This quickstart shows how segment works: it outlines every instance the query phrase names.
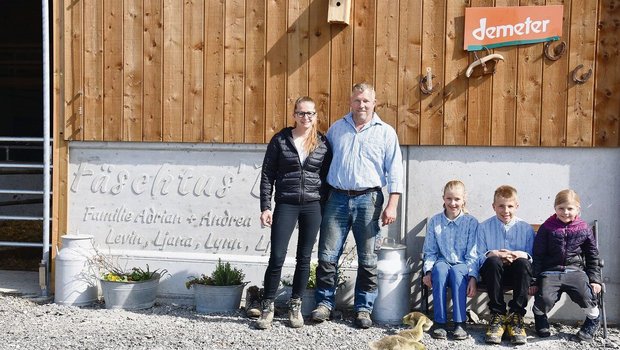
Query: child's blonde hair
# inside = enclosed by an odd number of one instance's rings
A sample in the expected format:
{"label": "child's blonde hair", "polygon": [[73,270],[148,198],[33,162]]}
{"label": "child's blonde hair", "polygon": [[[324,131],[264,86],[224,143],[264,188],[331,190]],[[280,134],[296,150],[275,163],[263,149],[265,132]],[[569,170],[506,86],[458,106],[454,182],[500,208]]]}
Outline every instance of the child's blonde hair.
{"label": "child's blonde hair", "polygon": [[579,208],[580,206],[580,199],[578,195],[574,190],[570,189],[566,189],[561,191],[556,195],[554,203],[554,207],[565,203],[576,203]]}
{"label": "child's blonde hair", "polygon": [[509,199],[513,199],[518,202],[517,190],[513,187],[509,185],[503,185],[495,189],[493,202],[495,203],[495,201],[499,198]]}
{"label": "child's blonde hair", "polygon": [[[444,185],[443,193],[442,197],[446,195],[444,194],[448,191],[454,190],[460,188],[463,192],[463,203],[462,210],[465,214],[466,213],[468,212],[465,206],[466,202],[466,191],[465,186],[463,182],[459,180],[452,180],[448,182],[447,182],[445,186]],[[443,206],[445,210],[445,202]]]}

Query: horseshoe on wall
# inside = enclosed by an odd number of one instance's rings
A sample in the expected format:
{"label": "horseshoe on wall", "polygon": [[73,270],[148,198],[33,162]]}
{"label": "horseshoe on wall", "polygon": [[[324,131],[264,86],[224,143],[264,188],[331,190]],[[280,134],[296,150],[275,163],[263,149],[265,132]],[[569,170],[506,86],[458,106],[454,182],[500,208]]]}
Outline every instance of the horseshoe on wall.
{"label": "horseshoe on wall", "polygon": [[553,51],[553,55],[550,51],[551,44],[552,42],[550,41],[544,44],[544,54],[546,58],[552,61],[555,61],[559,59],[563,56],[566,51],[566,43],[565,41],[561,41],[558,45],[554,47]]}
{"label": "horseshoe on wall", "polygon": [[591,76],[592,74],[592,68],[591,68],[585,73],[578,77],[577,74],[580,69],[583,68],[583,64],[579,64],[572,72],[572,79],[575,83],[579,84],[583,84],[586,83]]}
{"label": "horseshoe on wall", "polygon": [[435,89],[433,87],[433,81],[432,79],[436,76],[432,74],[432,71],[430,67],[426,67],[426,73],[420,80],[420,89],[424,94],[429,95],[433,93]]}

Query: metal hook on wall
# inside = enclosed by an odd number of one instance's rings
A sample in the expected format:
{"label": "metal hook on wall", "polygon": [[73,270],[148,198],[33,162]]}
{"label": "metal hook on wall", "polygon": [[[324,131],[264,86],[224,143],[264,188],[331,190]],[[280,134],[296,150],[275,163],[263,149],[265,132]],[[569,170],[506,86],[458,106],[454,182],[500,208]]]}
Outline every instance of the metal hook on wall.
{"label": "metal hook on wall", "polygon": [[432,80],[435,76],[432,73],[431,67],[427,67],[426,70],[426,75],[423,76],[420,80],[420,89],[423,93],[428,95],[433,93],[433,84]]}
{"label": "metal hook on wall", "polygon": [[572,79],[575,83],[579,84],[583,84],[587,82],[591,76],[592,74],[592,68],[591,68],[585,73],[578,77],[577,74],[580,69],[583,68],[583,64],[579,64],[572,72]]}
{"label": "metal hook on wall", "polygon": [[550,41],[544,44],[544,54],[546,58],[552,61],[555,61],[559,59],[563,56],[566,51],[566,43],[565,41],[561,41],[558,45],[554,47],[553,51],[553,55],[550,51],[552,41]]}

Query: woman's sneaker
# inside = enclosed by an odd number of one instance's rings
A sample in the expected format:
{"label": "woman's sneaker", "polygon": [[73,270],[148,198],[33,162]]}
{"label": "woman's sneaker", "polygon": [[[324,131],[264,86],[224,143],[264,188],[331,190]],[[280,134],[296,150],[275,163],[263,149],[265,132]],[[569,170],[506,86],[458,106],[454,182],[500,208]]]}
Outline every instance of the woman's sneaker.
{"label": "woman's sneaker", "polygon": [[301,311],[301,307],[302,303],[301,299],[297,298],[290,299],[288,304],[289,308],[288,313],[289,319],[289,323],[292,328],[299,328],[304,326],[304,320]]}
{"label": "woman's sneaker", "polygon": [[258,329],[267,329],[271,328],[274,315],[274,301],[267,299],[261,302],[261,307],[262,311],[260,317],[255,323],[255,327]]}

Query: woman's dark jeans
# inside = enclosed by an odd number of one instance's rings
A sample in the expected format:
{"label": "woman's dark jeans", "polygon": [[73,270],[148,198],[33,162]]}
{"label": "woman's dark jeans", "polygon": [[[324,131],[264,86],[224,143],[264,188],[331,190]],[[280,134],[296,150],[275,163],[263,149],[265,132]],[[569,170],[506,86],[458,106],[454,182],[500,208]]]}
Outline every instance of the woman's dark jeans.
{"label": "woman's dark jeans", "polygon": [[271,251],[268,266],[264,278],[264,299],[274,299],[280,282],[282,269],[287,253],[288,245],[295,226],[298,222],[298,238],[296,256],[296,262],[291,298],[301,298],[306,287],[309,277],[311,256],[321,222],[321,206],[319,201],[315,201],[300,205],[277,203],[273,214],[273,222],[271,228]]}

